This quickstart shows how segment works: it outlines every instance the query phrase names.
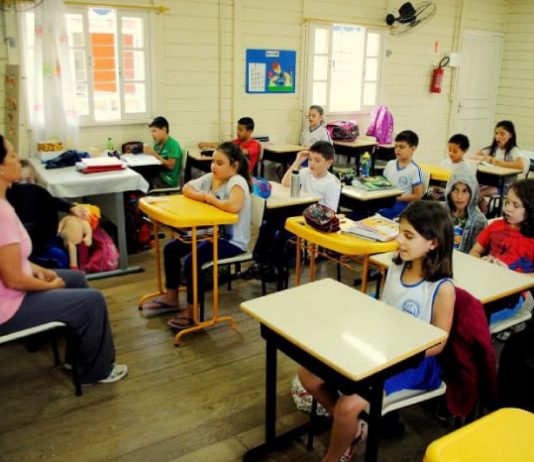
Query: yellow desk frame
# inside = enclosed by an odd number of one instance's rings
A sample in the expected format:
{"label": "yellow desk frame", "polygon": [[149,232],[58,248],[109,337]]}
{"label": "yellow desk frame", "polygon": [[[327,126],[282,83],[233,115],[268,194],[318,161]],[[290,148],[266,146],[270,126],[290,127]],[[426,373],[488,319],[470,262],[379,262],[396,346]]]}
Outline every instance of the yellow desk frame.
{"label": "yellow desk frame", "polygon": [[[139,207],[154,223],[155,242],[157,265],[157,277],[158,291],[141,296],[139,303],[140,307],[147,299],[166,293],[162,283],[161,264],[161,255],[158,228],[162,225],[173,228],[191,228],[191,235],[190,240],[192,247],[193,308],[193,315],[194,325],[176,333],[174,343],[178,346],[181,338],[189,333],[199,331],[219,323],[228,322],[234,330],[238,326],[231,316],[219,317],[218,308],[218,237],[220,225],[232,224],[238,222],[238,215],[220,210],[211,205],[190,199],[182,195],[146,197],[139,201]],[[208,239],[212,239],[213,245],[213,315],[211,319],[199,323],[198,314],[198,278],[197,245],[199,240],[197,227],[213,227],[213,232]]]}
{"label": "yellow desk frame", "polygon": [[307,224],[303,217],[293,217],[286,220],[285,229],[296,235],[296,267],[295,271],[296,285],[300,285],[301,277],[301,254],[300,250],[304,241],[310,244],[310,264],[309,281],[315,280],[315,254],[316,246],[320,246],[333,251],[342,255],[355,256],[361,256],[363,259],[362,264],[361,291],[365,293],[367,289],[367,275],[369,267],[369,259],[372,254],[387,252],[396,250],[398,245],[395,240],[387,242],[382,242],[374,241],[358,237],[354,235],[340,232],[330,233],[321,232]]}

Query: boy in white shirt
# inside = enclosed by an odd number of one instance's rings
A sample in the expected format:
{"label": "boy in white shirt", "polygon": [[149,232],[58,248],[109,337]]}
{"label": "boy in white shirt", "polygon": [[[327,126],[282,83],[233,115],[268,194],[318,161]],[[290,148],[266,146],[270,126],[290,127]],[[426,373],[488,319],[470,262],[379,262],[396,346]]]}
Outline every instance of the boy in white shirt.
{"label": "boy in white shirt", "polygon": [[412,160],[413,155],[417,148],[419,140],[417,134],[410,130],[406,130],[399,133],[395,138],[395,151],[396,159],[388,162],[384,170],[383,175],[396,186],[403,191],[402,195],[397,197],[394,207],[381,209],[378,213],[385,217],[392,219],[398,217],[411,201],[420,200],[424,194],[423,179],[421,168]]}
{"label": "boy in white shirt", "polygon": [[440,164],[440,166],[453,171],[460,167],[468,167],[470,168],[468,163],[464,160],[464,156],[469,149],[470,145],[468,137],[462,134],[455,134],[449,139],[448,144],[448,152],[449,158],[444,160]]}
{"label": "boy in white shirt", "polygon": [[[290,187],[292,171],[296,170],[300,173],[299,177],[300,187],[303,191],[311,193],[321,198],[320,203],[336,211],[338,207],[341,189],[341,185],[338,179],[331,173],[327,170],[332,166],[334,159],[334,148],[328,141],[317,141],[311,146],[309,151],[302,151],[298,153],[294,162],[285,174],[282,180],[282,185],[286,187]],[[308,160],[308,167],[301,168],[304,161]]]}

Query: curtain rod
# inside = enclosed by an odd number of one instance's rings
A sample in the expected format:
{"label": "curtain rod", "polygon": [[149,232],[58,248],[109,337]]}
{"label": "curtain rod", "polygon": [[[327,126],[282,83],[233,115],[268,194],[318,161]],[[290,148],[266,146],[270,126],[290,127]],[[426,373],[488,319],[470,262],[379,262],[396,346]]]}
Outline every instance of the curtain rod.
{"label": "curtain rod", "polygon": [[309,23],[332,24],[336,24],[354,26],[358,26],[374,28],[383,29],[387,29],[388,27],[387,25],[380,23],[369,23],[359,22],[359,23],[347,21],[337,20],[328,20],[317,18],[308,17],[303,19],[303,23]]}
{"label": "curtain rod", "polygon": [[149,6],[129,5],[125,4],[115,5],[110,5],[109,3],[89,2],[65,1],[64,3],[65,5],[74,6],[100,7],[117,8],[123,8],[139,10],[143,10],[154,11],[159,14],[163,14],[170,10],[168,7],[160,6]]}

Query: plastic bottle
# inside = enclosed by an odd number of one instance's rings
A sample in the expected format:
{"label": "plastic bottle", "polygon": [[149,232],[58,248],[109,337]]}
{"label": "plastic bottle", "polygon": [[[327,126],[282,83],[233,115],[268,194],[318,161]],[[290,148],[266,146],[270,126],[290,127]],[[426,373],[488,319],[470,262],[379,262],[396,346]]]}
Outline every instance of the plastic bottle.
{"label": "plastic bottle", "polygon": [[360,164],[361,170],[361,176],[366,177],[370,176],[371,170],[371,157],[369,153],[365,152],[362,157],[361,160],[361,166]]}
{"label": "plastic bottle", "polygon": [[293,170],[291,175],[290,190],[290,196],[293,197],[297,197],[299,196],[300,186],[300,178],[299,171],[297,170]]}
{"label": "plastic bottle", "polygon": [[107,142],[107,148],[108,152],[113,152],[114,150],[114,146],[113,141],[111,137],[108,137]]}

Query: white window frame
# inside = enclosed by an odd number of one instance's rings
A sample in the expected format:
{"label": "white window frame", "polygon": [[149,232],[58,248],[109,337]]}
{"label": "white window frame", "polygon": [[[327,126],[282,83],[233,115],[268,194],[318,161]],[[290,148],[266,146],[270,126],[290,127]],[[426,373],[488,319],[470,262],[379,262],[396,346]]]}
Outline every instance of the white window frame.
{"label": "white window frame", "polygon": [[[152,32],[152,18],[150,12],[134,10],[112,6],[106,8],[116,11],[117,27],[115,33],[116,65],[117,63],[116,79],[119,90],[119,95],[121,107],[121,118],[113,120],[95,120],[94,111],[94,96],[93,73],[91,72],[93,59],[91,55],[88,16],[89,7],[83,6],[65,6],[65,14],[81,14],[83,19],[84,39],[84,44],[87,74],[87,81],[89,89],[89,115],[79,115],[79,123],[80,127],[135,124],[146,121],[151,117],[154,98],[152,82],[153,74],[153,66],[151,62],[153,37]],[[120,25],[123,17],[133,17],[140,18],[143,24],[144,40],[143,46],[145,71],[144,82],[146,88],[145,99],[145,111],[136,113],[125,113],[125,95],[124,88],[125,84],[122,68],[123,45],[120,39],[121,32]],[[21,34],[24,34],[24,20],[21,14],[20,26]],[[21,59],[25,75],[27,73],[24,55]],[[126,83],[135,83],[139,81],[126,81]],[[70,47],[74,49],[81,47]]]}
{"label": "white window frame", "polygon": [[[381,99],[382,83],[382,72],[384,64],[383,52],[384,48],[385,35],[383,30],[378,28],[369,27],[357,24],[348,24],[339,22],[325,23],[311,22],[308,32],[308,44],[307,57],[305,102],[307,107],[313,104],[319,104],[319,102],[313,101],[314,64],[315,48],[315,30],[320,29],[329,31],[329,43],[327,55],[328,57],[328,73],[326,81],[327,89],[327,101],[324,107],[325,112],[331,116],[334,115],[345,116],[353,114],[367,114],[371,112],[372,108],[379,104]],[[361,64],[361,73],[362,77],[361,86],[361,105],[360,109],[341,111],[334,111],[329,107],[328,100],[330,94],[331,82],[331,75],[333,63],[332,52],[332,45],[333,31],[336,26],[360,27],[365,30],[366,36],[363,50],[367,50],[367,38],[369,33],[377,34],[380,39],[379,49],[377,57],[378,63],[377,76],[376,80],[370,81],[365,81],[365,61],[369,56],[365,54]],[[363,105],[363,96],[364,86],[366,82],[376,82],[376,99],[373,104]]]}

